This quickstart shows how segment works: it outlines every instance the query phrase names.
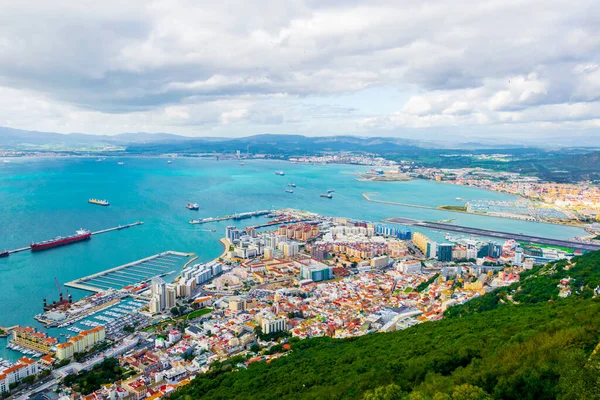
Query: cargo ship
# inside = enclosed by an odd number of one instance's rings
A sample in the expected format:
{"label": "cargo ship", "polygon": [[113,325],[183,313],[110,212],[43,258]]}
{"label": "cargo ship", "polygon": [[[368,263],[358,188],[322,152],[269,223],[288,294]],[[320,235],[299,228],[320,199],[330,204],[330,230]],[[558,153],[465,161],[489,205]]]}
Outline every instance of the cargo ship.
{"label": "cargo ship", "polygon": [[332,198],[332,194],[328,193],[329,194],[320,194],[320,197],[327,198],[331,199]]}
{"label": "cargo ship", "polygon": [[286,174],[282,171],[276,171],[275,174],[280,176],[284,176]]}
{"label": "cargo ship", "polygon": [[111,204],[106,200],[105,200],[93,199],[93,198],[88,200],[88,203],[98,205],[104,206],[108,206]]}
{"label": "cargo ship", "polygon": [[92,234],[90,230],[80,229],[73,235],[65,237],[57,237],[53,239],[45,241],[33,243],[31,245],[31,251],[39,251],[48,249],[68,244],[90,239]]}
{"label": "cargo ship", "polygon": [[187,203],[187,206],[186,207],[190,210],[199,210],[199,205],[196,203]]}
{"label": "cargo ship", "polygon": [[7,250],[0,252],[0,258],[7,257],[8,257],[10,253],[8,252],[10,251]]}

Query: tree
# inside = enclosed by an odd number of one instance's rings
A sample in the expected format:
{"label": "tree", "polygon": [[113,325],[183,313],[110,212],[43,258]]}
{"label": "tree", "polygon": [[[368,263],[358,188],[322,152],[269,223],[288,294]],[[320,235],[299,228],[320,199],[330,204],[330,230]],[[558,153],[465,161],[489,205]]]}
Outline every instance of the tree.
{"label": "tree", "polygon": [[362,399],[366,400],[401,400],[404,394],[399,386],[395,384],[389,384],[391,385],[383,386],[379,387],[372,391],[367,391]]}
{"label": "tree", "polygon": [[180,314],[179,309],[179,308],[175,306],[176,307],[171,308],[171,310],[170,311],[173,316],[178,316]]}
{"label": "tree", "polygon": [[123,331],[129,333],[133,333],[135,330],[134,326],[130,325],[127,325],[123,327]]}
{"label": "tree", "polygon": [[452,393],[451,398],[453,400],[492,400],[492,397],[479,387],[468,384],[463,384],[455,387]]}
{"label": "tree", "polygon": [[250,350],[255,353],[258,353],[260,350],[261,349],[259,345],[255,343],[251,346]]}

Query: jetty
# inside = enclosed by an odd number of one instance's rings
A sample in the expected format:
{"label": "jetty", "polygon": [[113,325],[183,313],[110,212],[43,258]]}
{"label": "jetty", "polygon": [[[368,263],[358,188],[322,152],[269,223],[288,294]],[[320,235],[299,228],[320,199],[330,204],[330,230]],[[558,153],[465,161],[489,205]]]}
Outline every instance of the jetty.
{"label": "jetty", "polygon": [[[120,226],[105,229],[90,233],[92,234],[90,235],[97,235],[128,228],[135,226],[141,225],[144,223],[140,221],[138,221],[133,223],[122,225],[118,225]],[[19,248],[18,249],[8,250],[8,254],[16,253],[28,250],[32,248],[29,246],[25,247]]]}
{"label": "jetty", "polygon": [[275,211],[273,210],[258,210],[260,211],[255,211],[240,213],[233,214],[220,217],[211,217],[200,219],[194,219],[189,221],[190,224],[202,224],[212,222],[222,221],[229,220],[238,220],[267,215]]}
{"label": "jetty", "polygon": [[127,286],[137,285],[147,281],[156,276],[164,276],[177,271],[197,259],[194,253],[187,253],[172,251],[166,251],[161,253],[93,274],[65,283],[65,286],[93,292],[99,292],[110,289],[122,289]]}

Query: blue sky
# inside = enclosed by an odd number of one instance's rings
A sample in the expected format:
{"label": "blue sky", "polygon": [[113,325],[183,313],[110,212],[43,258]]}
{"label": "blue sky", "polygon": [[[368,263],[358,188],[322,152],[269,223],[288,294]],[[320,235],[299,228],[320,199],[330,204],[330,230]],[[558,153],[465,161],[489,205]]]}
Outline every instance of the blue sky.
{"label": "blue sky", "polygon": [[600,136],[600,9],[593,0],[569,1],[562,0],[402,1],[277,0],[200,2],[191,0],[61,1],[60,7],[45,1],[5,1],[0,16],[0,126],[42,131],[114,134],[125,132],[166,132],[194,136],[244,136],[263,133],[283,133],[313,135],[378,135],[425,139],[537,140]]}

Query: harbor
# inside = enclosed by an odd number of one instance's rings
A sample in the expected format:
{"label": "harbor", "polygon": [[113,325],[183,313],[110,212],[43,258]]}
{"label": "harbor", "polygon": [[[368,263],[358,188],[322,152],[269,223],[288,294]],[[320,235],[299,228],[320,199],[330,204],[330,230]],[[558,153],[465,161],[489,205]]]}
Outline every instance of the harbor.
{"label": "harbor", "polygon": [[93,292],[99,292],[110,289],[122,289],[129,286],[134,286],[144,282],[156,276],[162,276],[179,271],[183,267],[195,259],[194,253],[185,253],[173,251],[167,251],[162,253],[145,258],[123,265],[68,282],[65,286]]}
{"label": "harbor", "polygon": [[[123,225],[119,225],[116,227],[109,228],[93,232],[91,232],[91,236],[102,234],[118,230],[120,230],[144,224],[143,223],[143,222],[138,221],[133,223]],[[11,250],[7,250],[7,253],[10,254],[16,253],[24,251],[31,250],[32,249],[31,245],[29,246],[15,249]]]}

